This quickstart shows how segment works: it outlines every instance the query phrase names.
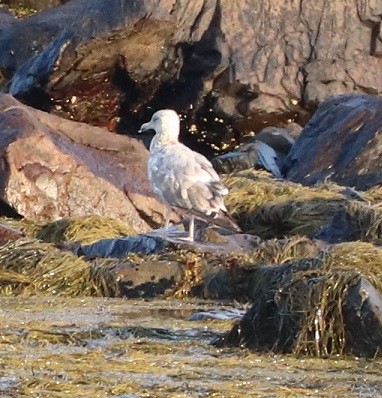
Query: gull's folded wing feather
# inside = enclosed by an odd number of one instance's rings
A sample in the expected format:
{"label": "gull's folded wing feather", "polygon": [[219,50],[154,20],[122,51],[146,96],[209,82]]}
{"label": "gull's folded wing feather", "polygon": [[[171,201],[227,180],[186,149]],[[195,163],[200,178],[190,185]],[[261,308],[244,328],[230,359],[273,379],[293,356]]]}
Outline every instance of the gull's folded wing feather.
{"label": "gull's folded wing feather", "polygon": [[155,150],[151,155],[149,162],[149,178],[152,184],[154,192],[158,194],[163,200],[174,206],[200,211],[206,214],[217,213],[220,209],[225,210],[223,196],[227,194],[228,190],[222,185],[216,172],[209,161],[203,156],[193,151],[181,144],[175,144],[162,147]]}

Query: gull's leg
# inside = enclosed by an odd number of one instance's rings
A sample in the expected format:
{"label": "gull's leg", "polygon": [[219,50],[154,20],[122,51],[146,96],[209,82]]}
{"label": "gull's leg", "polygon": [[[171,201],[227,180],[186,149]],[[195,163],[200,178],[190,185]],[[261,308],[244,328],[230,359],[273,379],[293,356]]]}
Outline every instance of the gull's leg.
{"label": "gull's leg", "polygon": [[172,210],[170,206],[166,205],[165,216],[165,220],[164,229],[163,238],[166,238],[167,236],[169,224],[171,214],[171,210]]}
{"label": "gull's leg", "polygon": [[191,217],[189,223],[189,233],[187,239],[188,240],[192,242],[194,241],[194,215],[191,215]]}

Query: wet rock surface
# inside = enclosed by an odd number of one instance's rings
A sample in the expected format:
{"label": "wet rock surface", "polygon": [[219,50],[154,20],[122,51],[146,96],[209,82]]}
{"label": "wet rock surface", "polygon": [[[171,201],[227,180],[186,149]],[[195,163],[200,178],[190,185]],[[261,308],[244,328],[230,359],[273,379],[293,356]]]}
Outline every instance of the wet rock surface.
{"label": "wet rock surface", "polygon": [[382,123],[382,98],[378,96],[366,95],[343,95],[327,100],[317,111],[307,124],[286,158],[283,168],[284,175],[290,180],[307,184],[313,184],[327,180],[331,180],[341,184],[363,190],[382,183],[382,145],[380,131]]}
{"label": "wet rock surface", "polygon": [[[129,398],[141,396],[143,391],[148,396],[164,398],[176,394],[197,398],[203,395],[246,396],[256,395],[265,398],[281,394],[308,396],[312,394],[312,385],[322,398],[330,398],[337,395],[360,396],[364,395],[377,396],[382,394],[380,375],[382,364],[380,358],[372,361],[362,359],[340,358],[330,361],[319,358],[306,358],[270,353],[258,353],[233,349],[218,349],[208,343],[225,330],[230,320],[222,320],[221,316],[238,314],[237,307],[214,302],[195,302],[183,300],[128,300],[124,299],[49,297],[0,297],[1,313],[7,320],[6,326],[0,327],[3,370],[0,387],[3,396],[69,395],[76,397],[84,395],[84,386],[96,397],[104,397],[112,392],[116,396]],[[71,377],[57,381],[57,374],[67,374]],[[217,314],[217,317],[196,317],[196,315]],[[189,319],[195,315],[196,320]]]}
{"label": "wet rock surface", "polygon": [[127,255],[132,253],[149,254],[154,254],[163,252],[165,248],[165,242],[163,238],[143,235],[113,239],[104,239],[89,245],[85,245],[75,248],[74,252],[78,255],[90,258],[100,258],[104,257],[123,258]]}
{"label": "wet rock surface", "polygon": [[134,298],[153,298],[158,297],[170,292],[175,289],[177,285],[182,279],[184,271],[182,266],[177,261],[170,261],[162,262],[159,267],[157,261],[147,262],[140,264],[135,264],[123,265],[117,269],[116,273],[117,289],[117,295],[121,297]]}
{"label": "wet rock surface", "polygon": [[257,133],[255,138],[249,141],[260,141],[268,145],[272,148],[278,153],[285,156],[288,154],[295,142],[294,136],[298,136],[301,132],[302,128],[296,125],[290,129],[286,128],[270,127],[265,128],[258,133]]}

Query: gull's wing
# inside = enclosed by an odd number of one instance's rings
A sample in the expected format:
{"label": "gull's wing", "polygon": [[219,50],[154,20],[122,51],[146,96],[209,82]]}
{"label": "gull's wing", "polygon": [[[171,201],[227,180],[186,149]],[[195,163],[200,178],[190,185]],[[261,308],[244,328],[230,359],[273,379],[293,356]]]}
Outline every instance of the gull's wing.
{"label": "gull's wing", "polygon": [[148,167],[149,176],[154,192],[170,205],[187,209],[193,209],[209,215],[225,209],[223,197],[229,192],[221,183],[218,175],[208,160],[202,155],[191,150],[182,144],[174,144],[157,148],[151,154]]}

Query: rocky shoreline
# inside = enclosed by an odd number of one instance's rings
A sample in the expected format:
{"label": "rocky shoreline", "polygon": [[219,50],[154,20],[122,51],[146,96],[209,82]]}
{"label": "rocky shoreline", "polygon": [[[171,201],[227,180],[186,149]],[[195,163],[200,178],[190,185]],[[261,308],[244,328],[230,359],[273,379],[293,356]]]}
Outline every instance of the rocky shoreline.
{"label": "rocky shoreline", "polygon": [[[346,13],[340,0],[320,10],[303,5],[300,10],[272,5],[248,31],[237,30],[239,17],[253,2],[243,1],[240,10],[233,10],[229,1],[179,1],[174,9],[167,1],[130,3],[110,0],[106,11],[104,1],[73,0],[22,19],[16,19],[0,8],[0,196],[1,200],[0,247],[0,292],[5,295],[46,295],[144,298],[196,298],[248,302],[253,306],[216,344],[323,357],[350,354],[369,357],[381,355],[382,329],[381,241],[382,237],[382,155],[380,137],[382,122],[380,35],[376,28],[366,29],[365,20],[373,26],[381,23],[377,8],[365,9],[347,25],[346,35],[354,37],[344,49],[344,32],[329,25],[329,8]],[[197,225],[198,243],[191,244],[152,233],[163,223],[165,206],[151,193],[146,174],[148,152],[143,142],[135,137],[139,125],[157,109],[171,106],[182,115],[183,142],[208,155],[230,191],[226,202],[230,215],[240,224],[243,234],[233,234],[202,222]],[[181,228],[181,213],[174,211],[171,221]],[[273,20],[284,27],[282,33],[274,29]],[[295,122],[304,123],[302,131]]]}

